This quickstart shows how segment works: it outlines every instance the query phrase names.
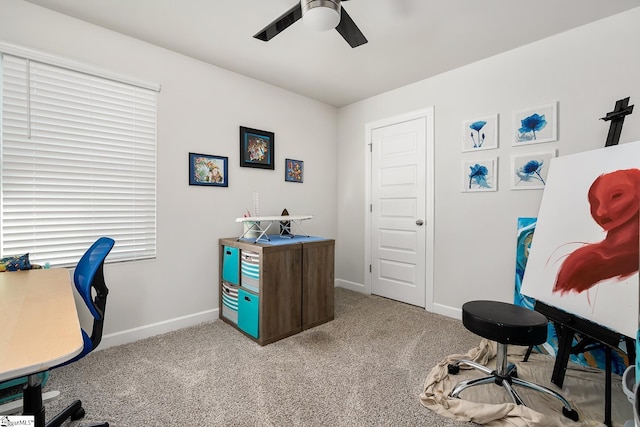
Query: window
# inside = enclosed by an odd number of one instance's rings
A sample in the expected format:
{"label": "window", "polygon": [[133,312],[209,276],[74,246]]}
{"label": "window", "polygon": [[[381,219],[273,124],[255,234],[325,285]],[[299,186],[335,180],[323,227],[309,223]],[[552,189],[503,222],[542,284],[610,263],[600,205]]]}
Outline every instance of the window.
{"label": "window", "polygon": [[109,236],[117,242],[108,259],[118,261],[154,258],[156,253],[156,128],[157,90],[142,87],[22,56],[3,53],[0,57],[1,130],[0,135],[0,249],[3,257],[29,253],[32,262],[54,266],[74,266],[86,249],[100,236]]}

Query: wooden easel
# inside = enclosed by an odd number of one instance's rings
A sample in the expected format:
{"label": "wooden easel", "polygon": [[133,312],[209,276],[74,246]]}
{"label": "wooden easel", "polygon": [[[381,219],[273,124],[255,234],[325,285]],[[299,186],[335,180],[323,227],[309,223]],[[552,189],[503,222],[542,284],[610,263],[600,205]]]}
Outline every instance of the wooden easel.
{"label": "wooden easel", "polygon": [[[559,387],[562,388],[568,362],[571,354],[577,354],[585,351],[585,347],[594,343],[599,343],[604,346],[605,354],[605,417],[604,424],[611,427],[612,423],[611,419],[612,349],[618,348],[621,341],[625,341],[629,363],[635,363],[635,339],[620,334],[614,331],[590,321],[538,301],[536,301],[534,309],[543,314],[554,324],[558,337],[558,348],[551,381]],[[614,110],[601,119],[611,122],[605,146],[618,145],[625,116],[631,114],[633,110],[633,105],[629,106],[629,97],[616,101]],[[583,338],[577,346],[573,347],[573,339],[577,335]]]}

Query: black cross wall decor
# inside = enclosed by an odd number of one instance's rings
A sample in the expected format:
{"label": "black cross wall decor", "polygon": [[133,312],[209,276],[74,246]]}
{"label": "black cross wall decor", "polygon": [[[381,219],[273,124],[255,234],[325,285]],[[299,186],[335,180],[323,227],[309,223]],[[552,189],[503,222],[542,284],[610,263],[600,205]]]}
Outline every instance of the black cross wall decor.
{"label": "black cross wall decor", "polygon": [[633,105],[629,106],[629,97],[616,101],[614,110],[606,114],[607,115],[600,120],[611,121],[610,127],[605,146],[606,147],[618,144],[620,138],[621,132],[625,117],[633,112]]}

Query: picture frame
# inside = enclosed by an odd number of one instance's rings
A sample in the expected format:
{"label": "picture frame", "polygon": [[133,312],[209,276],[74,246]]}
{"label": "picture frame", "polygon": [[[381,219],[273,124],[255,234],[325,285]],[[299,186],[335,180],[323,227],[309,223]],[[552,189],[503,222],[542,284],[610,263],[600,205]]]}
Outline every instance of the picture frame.
{"label": "picture frame", "polygon": [[462,122],[462,152],[476,151],[494,149],[498,148],[498,114],[491,115]]}
{"label": "picture frame", "polygon": [[207,186],[228,187],[228,157],[195,153],[189,153],[189,185]]}
{"label": "picture frame", "polygon": [[557,110],[557,102],[553,102],[533,107],[524,109],[513,112],[513,137],[512,146],[517,146],[540,143],[551,142],[557,140],[558,117]]}
{"label": "picture frame", "polygon": [[303,183],[304,173],[304,161],[291,159],[285,159],[285,181],[290,182]]}
{"label": "picture frame", "polygon": [[461,174],[462,188],[462,192],[493,192],[497,191],[498,181],[497,156],[491,158],[462,160],[462,169]]}
{"label": "picture frame", "polygon": [[275,137],[273,132],[266,131],[240,126],[240,167],[247,167],[274,170],[274,153]]}
{"label": "picture frame", "polygon": [[510,171],[511,177],[511,190],[519,190],[542,189],[546,186],[547,175],[552,158],[556,157],[557,150],[550,150],[531,153],[517,154],[511,154],[511,167]]}

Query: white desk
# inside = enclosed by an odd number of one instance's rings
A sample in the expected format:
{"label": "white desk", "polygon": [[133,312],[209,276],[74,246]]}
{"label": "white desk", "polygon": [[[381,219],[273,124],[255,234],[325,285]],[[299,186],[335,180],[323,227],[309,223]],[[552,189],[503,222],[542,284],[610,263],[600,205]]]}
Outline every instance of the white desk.
{"label": "white desk", "polygon": [[25,407],[37,408],[41,411],[36,414],[36,426],[44,424],[44,410],[40,396],[40,385],[35,374],[46,370],[73,358],[82,351],[83,341],[74,299],[72,283],[68,271],[64,269],[41,269],[35,270],[0,273],[0,368],[0,381],[16,378],[29,375],[29,386],[37,387],[39,391],[30,394],[35,397],[30,405],[25,394]]}

